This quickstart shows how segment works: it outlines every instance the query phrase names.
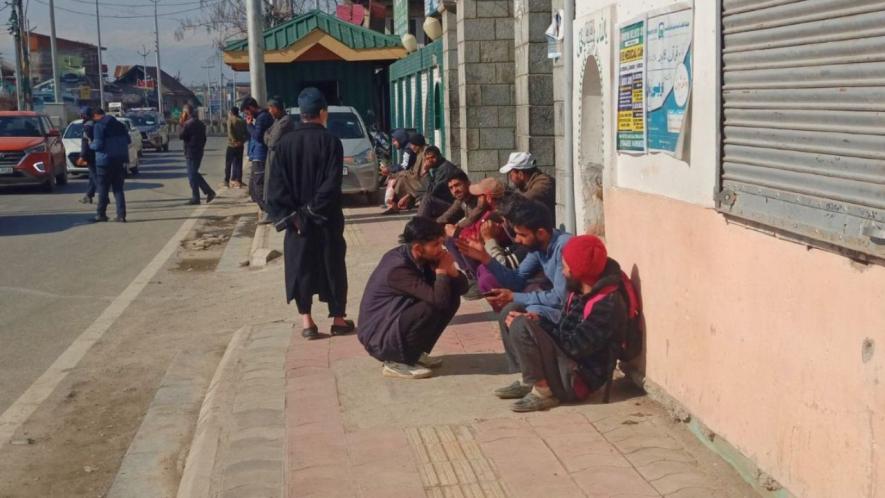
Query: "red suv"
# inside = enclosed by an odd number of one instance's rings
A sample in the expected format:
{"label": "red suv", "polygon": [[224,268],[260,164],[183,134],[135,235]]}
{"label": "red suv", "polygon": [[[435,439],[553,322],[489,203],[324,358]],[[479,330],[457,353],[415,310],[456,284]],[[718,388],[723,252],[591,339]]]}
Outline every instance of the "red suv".
{"label": "red suv", "polygon": [[37,184],[43,185],[48,192],[54,190],[55,186],[67,183],[67,168],[64,149],[59,130],[53,127],[48,116],[36,112],[20,111],[0,111],[0,185]]}

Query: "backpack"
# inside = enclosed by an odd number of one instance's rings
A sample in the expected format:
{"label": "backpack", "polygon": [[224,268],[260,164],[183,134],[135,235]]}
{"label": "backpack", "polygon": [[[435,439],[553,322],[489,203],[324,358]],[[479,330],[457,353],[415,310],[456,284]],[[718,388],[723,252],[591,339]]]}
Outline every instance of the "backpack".
{"label": "backpack", "polygon": [[629,362],[641,354],[643,347],[643,337],[641,319],[641,305],[633,283],[625,273],[621,271],[620,285],[614,285],[604,288],[585,304],[583,314],[584,320],[589,317],[595,304],[616,290],[620,291],[627,307],[627,320],[623,337],[619,349],[618,359],[623,362]]}

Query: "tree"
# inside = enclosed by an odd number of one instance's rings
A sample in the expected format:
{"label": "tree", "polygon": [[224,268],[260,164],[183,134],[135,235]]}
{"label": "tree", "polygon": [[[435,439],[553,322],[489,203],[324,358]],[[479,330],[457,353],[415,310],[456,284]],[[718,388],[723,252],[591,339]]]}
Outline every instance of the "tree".
{"label": "tree", "polygon": [[[221,49],[229,41],[246,37],[247,27],[245,0],[201,0],[201,12],[199,16],[182,20],[175,32],[176,39],[181,40],[189,33],[203,31],[214,36],[215,42]],[[283,23],[297,16],[314,9],[318,3],[321,10],[333,13],[338,3],[344,3],[343,0],[288,0],[262,0],[265,28],[270,28]]]}

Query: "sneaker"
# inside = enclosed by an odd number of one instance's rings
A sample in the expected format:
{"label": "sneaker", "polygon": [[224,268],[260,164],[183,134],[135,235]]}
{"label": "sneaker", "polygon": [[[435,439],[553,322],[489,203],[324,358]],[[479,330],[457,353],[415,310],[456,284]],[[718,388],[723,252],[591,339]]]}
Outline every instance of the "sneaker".
{"label": "sneaker", "polygon": [[214,191],[209,192],[206,197],[206,202],[207,204],[212,202],[216,197],[216,192]]}
{"label": "sneaker", "polygon": [[126,221],[125,217],[116,217],[112,220],[115,222],[122,223],[126,223]]}
{"label": "sneaker", "polygon": [[521,399],[531,392],[533,386],[527,385],[523,385],[520,381],[516,381],[511,384],[502,388],[496,389],[493,394],[502,399]]}
{"label": "sneaker", "polygon": [[94,199],[90,196],[85,196],[79,200],[80,203],[85,204],[92,204],[93,200]]}
{"label": "sneaker", "polygon": [[388,361],[384,363],[382,372],[383,376],[406,379],[420,379],[427,378],[432,376],[432,371],[429,369],[419,365],[410,365]]}
{"label": "sneaker", "polygon": [[198,205],[200,204],[200,200],[198,199],[191,199],[184,204],[187,205]]}
{"label": "sneaker", "polygon": [[433,369],[436,368],[441,367],[443,362],[441,358],[431,356],[426,353],[422,353],[420,357],[417,361],[417,364],[424,367]]}
{"label": "sneaker", "polygon": [[557,406],[561,403],[555,396],[545,397],[541,397],[531,392],[511,405],[511,410],[520,413],[546,410]]}
{"label": "sneaker", "polygon": [[94,223],[105,222],[106,222],[110,219],[106,216],[97,216],[93,217],[88,220]]}

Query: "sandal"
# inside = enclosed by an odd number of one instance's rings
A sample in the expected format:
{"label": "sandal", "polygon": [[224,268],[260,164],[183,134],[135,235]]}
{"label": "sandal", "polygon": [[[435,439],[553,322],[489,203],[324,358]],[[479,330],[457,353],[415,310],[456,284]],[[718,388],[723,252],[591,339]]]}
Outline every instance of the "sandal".
{"label": "sandal", "polygon": [[545,397],[540,397],[531,392],[511,405],[511,410],[518,413],[539,411],[546,410],[557,406],[561,403],[555,396]]}
{"label": "sandal", "polygon": [[351,320],[345,320],[346,325],[332,325],[331,328],[331,332],[330,332],[332,336],[340,335],[344,335],[352,333],[355,329],[355,323]]}
{"label": "sandal", "polygon": [[302,329],[302,337],[303,337],[309,340],[313,340],[319,338],[319,332],[318,328],[315,324],[314,326]]}

